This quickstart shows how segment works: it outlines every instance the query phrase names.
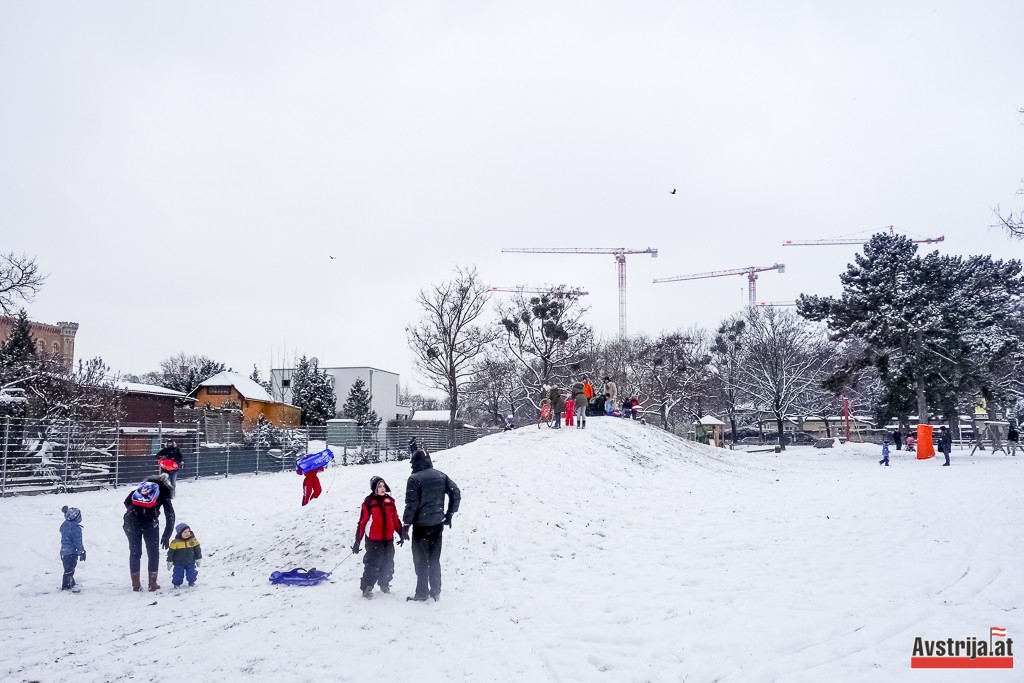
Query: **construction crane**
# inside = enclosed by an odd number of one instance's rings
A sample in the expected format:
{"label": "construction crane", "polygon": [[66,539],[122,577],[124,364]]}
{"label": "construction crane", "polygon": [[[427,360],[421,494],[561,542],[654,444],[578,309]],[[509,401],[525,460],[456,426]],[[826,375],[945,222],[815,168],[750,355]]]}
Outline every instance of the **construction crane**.
{"label": "construction crane", "polygon": [[490,291],[494,292],[511,293],[538,294],[549,294],[556,297],[573,296],[585,296],[590,293],[579,288],[551,287],[543,288],[524,286],[518,286],[516,287],[490,287]]}
{"label": "construction crane", "polygon": [[[782,246],[820,246],[843,245],[858,245],[863,244],[866,240],[862,238],[838,238],[834,239],[810,240],[797,241],[793,240],[786,240]],[[944,241],[944,235],[936,237],[925,237],[918,239],[910,239],[914,243],[939,243]],[[894,226],[885,226],[889,231],[890,235],[895,235]]]}
{"label": "construction crane", "polygon": [[503,248],[502,253],[534,253],[557,254],[608,254],[614,256],[617,264],[619,313],[619,337],[626,337],[626,255],[635,254],[650,254],[652,258],[656,258],[658,254],[658,249],[649,247],[645,249],[611,248]]}
{"label": "construction crane", "polygon": [[753,306],[757,303],[756,288],[757,273],[773,270],[783,273],[785,269],[785,264],[777,263],[771,266],[759,267],[753,266],[727,270],[716,271],[671,277],[654,279],[653,283],[660,283],[729,276],[734,275],[747,275],[748,281],[748,289],[749,305]]}

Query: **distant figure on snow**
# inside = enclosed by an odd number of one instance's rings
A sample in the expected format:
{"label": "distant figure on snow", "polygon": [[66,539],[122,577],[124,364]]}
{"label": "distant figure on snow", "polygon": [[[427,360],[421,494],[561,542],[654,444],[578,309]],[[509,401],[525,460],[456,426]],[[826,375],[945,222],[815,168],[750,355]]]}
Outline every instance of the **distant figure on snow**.
{"label": "distant figure on snow", "polygon": [[908,434],[905,441],[906,450],[911,453],[915,452],[916,441],[916,437],[912,434]]}
{"label": "distant figure on snow", "polygon": [[514,415],[508,415],[505,420],[504,431],[508,431],[516,429],[516,426],[514,422]]}
{"label": "distant figure on snow", "polygon": [[[461,499],[461,492],[454,482],[444,473],[433,468],[432,462],[426,452],[420,449],[413,456],[411,461],[412,473],[408,480],[403,518],[406,532],[412,526],[412,552],[417,579],[415,594],[406,599],[424,602],[430,597],[437,601],[441,591],[441,579],[440,558],[442,546],[443,525],[451,527],[453,515],[458,511]],[[448,495],[447,511],[445,511],[445,499]]]}
{"label": "distant figure on snow", "polygon": [[201,561],[202,555],[200,544],[188,524],[180,523],[175,527],[176,534],[174,539],[170,542],[167,557],[167,569],[172,572],[172,584],[174,588],[180,588],[185,579],[191,588],[196,582]]}
{"label": "distant figure on snow", "polygon": [[609,377],[605,376],[603,380],[605,382],[604,389],[604,393],[606,397],[606,401],[610,402],[614,406],[618,399],[617,386],[615,382]]}
{"label": "distant figure on snow", "polygon": [[365,533],[366,547],[366,554],[363,561],[364,569],[360,584],[360,589],[364,598],[372,599],[374,584],[378,585],[383,593],[390,593],[390,586],[394,573],[394,559],[395,553],[394,534],[399,533],[398,546],[403,545],[408,536],[398,515],[395,501],[385,480],[377,475],[370,479],[371,492],[363,501],[357,526],[355,542],[352,547],[352,552],[358,555]]}
{"label": "distant figure on snow", "polygon": [[950,456],[952,441],[951,434],[946,426],[944,425],[940,427],[939,442],[938,444],[940,452],[942,452],[945,458],[944,466],[950,466]]}
{"label": "distant figure on snow", "polygon": [[548,398],[550,401],[554,420],[553,429],[559,429],[562,416],[566,409],[566,403],[563,395],[558,387],[553,386],[549,389]]}
{"label": "distant figure on snow", "polygon": [[1015,457],[1019,441],[1019,433],[1016,426],[1017,425],[1011,424],[1008,431],[1007,438],[1009,449],[1009,454]]}
{"label": "distant figure on snow", "polygon": [[162,472],[168,475],[172,487],[176,487],[176,479],[183,463],[183,457],[181,452],[174,440],[168,440],[167,444],[157,452],[156,456]]}
{"label": "distant figure on snow", "polygon": [[892,439],[896,450],[902,450],[903,441],[903,437],[901,432],[898,428],[892,432]]}
{"label": "distant figure on snow", "polygon": [[585,420],[589,399],[586,395],[584,382],[575,382],[570,389],[570,397],[574,400],[575,426],[578,429],[585,428]]}
{"label": "distant figure on snow", "polygon": [[879,462],[880,466],[881,465],[889,466],[889,441],[884,439],[882,446],[882,458]]}
{"label": "distant figure on snow", "polygon": [[61,590],[69,590],[73,592],[77,592],[74,575],[78,561],[86,561],[86,552],[84,548],[81,521],[81,511],[77,508],[64,506],[60,509],[64,515],[65,520],[60,527],[61,540],[60,557],[63,564],[63,574]]}

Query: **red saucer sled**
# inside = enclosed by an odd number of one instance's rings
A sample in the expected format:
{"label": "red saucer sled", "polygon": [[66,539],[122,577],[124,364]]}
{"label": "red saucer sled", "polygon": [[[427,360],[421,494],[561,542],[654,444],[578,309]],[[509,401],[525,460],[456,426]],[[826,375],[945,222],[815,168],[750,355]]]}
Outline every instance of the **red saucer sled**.
{"label": "red saucer sled", "polygon": [[178,464],[174,460],[168,459],[162,459],[158,461],[158,463],[162,470],[170,472],[171,471],[176,471],[179,469]]}

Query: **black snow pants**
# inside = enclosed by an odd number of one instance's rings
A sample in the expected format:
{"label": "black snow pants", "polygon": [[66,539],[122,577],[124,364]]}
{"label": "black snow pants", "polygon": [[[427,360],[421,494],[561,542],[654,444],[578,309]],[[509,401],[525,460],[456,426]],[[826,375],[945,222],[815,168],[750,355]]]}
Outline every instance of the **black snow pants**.
{"label": "black snow pants", "polygon": [[129,546],[130,572],[135,573],[140,572],[143,539],[145,541],[149,572],[157,572],[159,568],[159,527],[152,527],[142,529],[129,525],[125,525],[124,530],[128,538]]}
{"label": "black snow pants", "polygon": [[384,588],[389,586],[394,574],[394,567],[395,545],[393,541],[378,541],[366,539],[365,544],[364,569],[360,584],[360,589],[365,590],[377,584]]}
{"label": "black snow pants", "polygon": [[442,545],[443,524],[428,526],[414,525],[412,535],[412,552],[417,581],[415,598],[425,600],[428,596],[437,598],[441,591],[441,577],[440,560]]}
{"label": "black snow pants", "polygon": [[74,580],[74,574],[78,561],[78,554],[62,555],[61,558],[64,569],[61,590],[67,590],[73,588],[76,584]]}

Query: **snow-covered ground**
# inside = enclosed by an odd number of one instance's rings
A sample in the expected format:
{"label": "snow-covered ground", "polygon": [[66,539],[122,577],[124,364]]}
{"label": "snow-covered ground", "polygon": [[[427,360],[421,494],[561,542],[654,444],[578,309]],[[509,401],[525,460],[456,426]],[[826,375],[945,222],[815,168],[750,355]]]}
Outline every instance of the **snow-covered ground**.
{"label": "snow-covered ground", "polygon": [[[314,588],[272,587],[266,579],[272,570],[298,566],[328,569],[350,555],[358,509],[372,474],[385,476],[402,506],[408,462],[335,468],[321,476],[327,493],[306,508],[299,507],[301,478],[291,474],[181,482],[175,505],[179,519],[192,525],[205,551],[198,588],[174,591],[161,563],[162,591],[130,592],[121,502],[128,490],[5,499],[0,508],[0,680],[9,681],[407,681],[1021,681],[1022,660],[1014,671],[925,671],[908,669],[914,638],[985,637],[991,625],[1008,627],[1010,638],[1024,635],[1024,585],[1021,580],[1024,457],[955,454],[952,468],[893,452],[891,468],[878,467],[877,447],[852,445],[830,450],[792,448],[783,454],[730,452],[686,443],[653,427],[612,419],[592,419],[586,431],[525,428],[435,455],[434,462],[462,487],[462,508],[444,538],[444,590],[439,603],[406,603],[415,581],[408,546],[398,550],[394,593],[366,601],[358,593],[362,554],[339,565],[331,582]],[[80,595],[59,592],[58,528],[63,504],[82,508],[88,560],[79,566]]]}

